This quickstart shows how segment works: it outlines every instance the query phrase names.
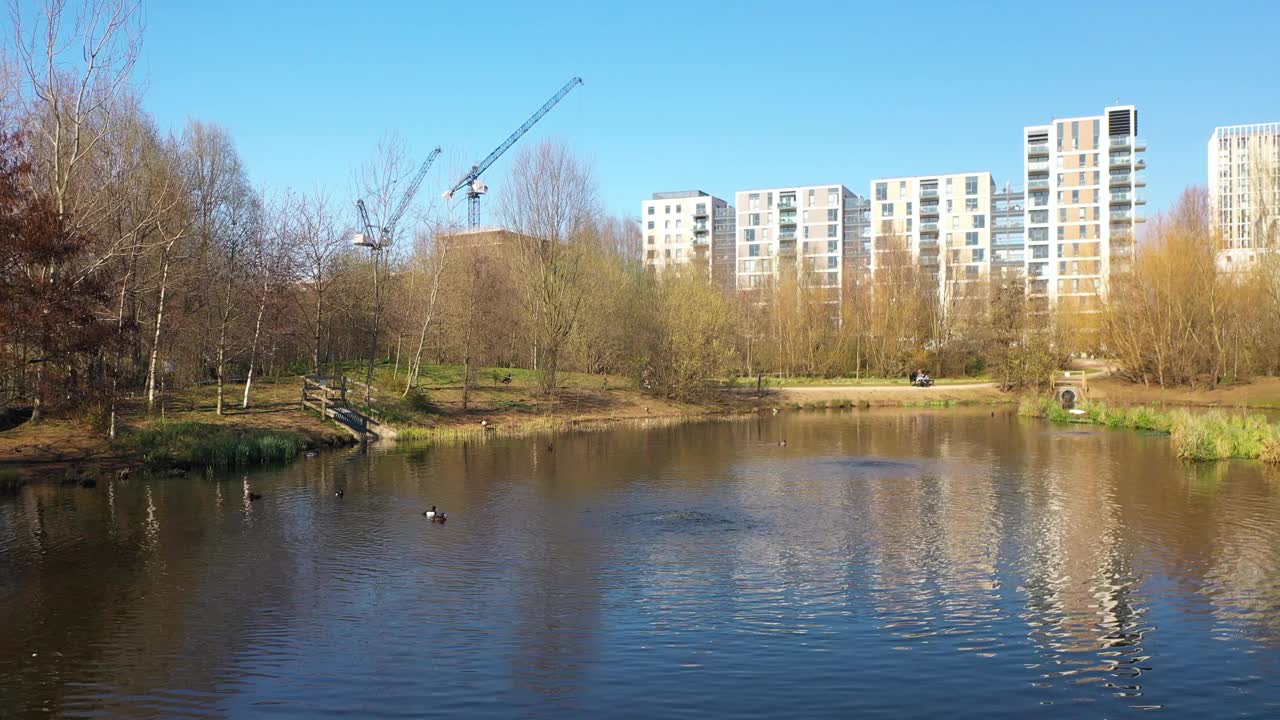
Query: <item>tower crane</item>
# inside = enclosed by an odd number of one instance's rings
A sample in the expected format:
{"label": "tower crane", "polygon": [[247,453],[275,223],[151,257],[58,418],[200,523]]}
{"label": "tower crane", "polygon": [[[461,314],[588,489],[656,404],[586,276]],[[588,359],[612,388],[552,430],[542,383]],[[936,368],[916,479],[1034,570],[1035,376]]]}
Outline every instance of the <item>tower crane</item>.
{"label": "tower crane", "polygon": [[458,190],[467,187],[469,228],[474,229],[479,226],[480,219],[479,200],[481,195],[487,192],[487,185],[480,180],[480,175],[490,166],[571,91],[575,87],[583,82],[581,78],[574,76],[567,83],[510,136],[464,176],[443,196],[450,200]]}
{"label": "tower crane", "polygon": [[352,238],[353,245],[370,248],[374,250],[380,249],[394,239],[397,225],[416,195],[425,176],[431,166],[442,151],[440,147],[435,147],[406,186],[399,201],[391,212],[382,228],[377,233],[370,220],[367,210],[362,199],[356,202],[360,223],[358,231]]}

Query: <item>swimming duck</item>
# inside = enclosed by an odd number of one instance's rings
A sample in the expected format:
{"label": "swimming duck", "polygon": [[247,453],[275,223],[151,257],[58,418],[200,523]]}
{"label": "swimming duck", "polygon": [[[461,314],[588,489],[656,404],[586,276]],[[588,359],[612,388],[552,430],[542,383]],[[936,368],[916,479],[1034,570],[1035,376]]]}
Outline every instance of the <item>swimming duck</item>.
{"label": "swimming duck", "polygon": [[429,510],[423,512],[423,516],[429,519],[434,519],[437,514],[437,506],[433,505]]}
{"label": "swimming duck", "polygon": [[344,497],[344,490],[340,489],[337,489],[334,494],[335,497],[340,499]]}
{"label": "swimming duck", "polygon": [[786,440],[782,440],[778,442],[778,445],[782,447],[786,447],[787,446],[787,442]]}
{"label": "swimming duck", "polygon": [[261,499],[263,495],[253,492],[249,492],[247,496],[250,501],[255,501]]}

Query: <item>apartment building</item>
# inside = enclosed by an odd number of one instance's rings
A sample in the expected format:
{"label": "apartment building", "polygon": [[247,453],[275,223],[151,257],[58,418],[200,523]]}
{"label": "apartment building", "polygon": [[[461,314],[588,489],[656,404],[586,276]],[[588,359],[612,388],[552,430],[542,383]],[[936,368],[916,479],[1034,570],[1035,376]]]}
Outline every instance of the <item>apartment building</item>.
{"label": "apartment building", "polygon": [[975,283],[989,278],[992,258],[992,208],[996,188],[990,172],[964,173],[886,178],[871,181],[871,226],[872,242],[871,265],[873,272],[893,261],[893,250],[909,250],[912,258],[938,285],[939,298],[944,304],[969,292]]}
{"label": "apartment building", "polygon": [[1221,235],[1222,247],[1217,254],[1220,269],[1231,271],[1247,269],[1259,261],[1264,253],[1280,251],[1280,122],[1215,128],[1208,141],[1208,184],[1211,221]]}
{"label": "apartment building", "polygon": [[654,193],[651,198],[641,202],[641,223],[643,242],[643,258],[646,266],[658,270],[687,263],[695,263],[711,271],[713,257],[712,244],[716,218],[733,214],[726,201],[699,190],[683,191]]}
{"label": "apartment building", "polygon": [[1135,244],[1134,224],[1144,221],[1137,208],[1145,202],[1139,190],[1145,185],[1144,141],[1137,138],[1137,115],[1134,105],[1106,107],[1101,115],[1056,119],[1049,124],[1024,127],[1025,230],[1026,234],[1025,272],[1030,296],[1067,309],[1090,311],[1098,309],[1098,300],[1105,295],[1110,274],[1131,268]]}
{"label": "apartment building", "polygon": [[737,241],[736,246],[736,288],[750,289],[768,286],[786,269],[798,269],[803,282],[813,287],[831,288],[831,301],[838,301],[843,283],[846,227],[856,228],[863,199],[842,185],[815,185],[740,191],[735,195]]}
{"label": "apartment building", "polygon": [[1026,249],[1025,218],[1025,190],[1007,184],[995,192],[992,197],[992,231],[991,272],[993,278],[1002,282],[1023,278],[1025,271]]}

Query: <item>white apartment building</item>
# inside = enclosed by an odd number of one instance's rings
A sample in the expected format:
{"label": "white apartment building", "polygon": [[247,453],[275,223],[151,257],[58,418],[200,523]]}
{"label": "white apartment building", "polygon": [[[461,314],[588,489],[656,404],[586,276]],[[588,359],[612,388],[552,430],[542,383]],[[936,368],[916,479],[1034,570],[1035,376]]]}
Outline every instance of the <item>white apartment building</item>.
{"label": "white apartment building", "polygon": [[735,195],[737,244],[736,251],[737,271],[736,286],[739,290],[768,286],[786,268],[800,268],[802,280],[811,286],[832,288],[831,300],[838,300],[843,281],[843,263],[846,207],[859,203],[861,199],[842,185],[802,186],[740,191]]}
{"label": "white apartment building", "polygon": [[1146,143],[1136,137],[1137,119],[1134,105],[1106,107],[1101,115],[1056,119],[1051,124],[1024,127],[1026,235],[1027,247],[1024,260],[1029,294],[1064,308],[1092,311],[1106,292],[1110,273],[1129,269],[1133,260],[1135,223],[1143,222],[1137,207],[1145,203],[1139,189],[1145,186],[1143,151]]}
{"label": "white apartment building", "polygon": [[1219,267],[1224,270],[1244,270],[1256,263],[1267,252],[1276,252],[1280,247],[1280,122],[1215,128],[1208,142],[1208,183],[1211,224],[1221,234],[1222,246],[1218,254]]}
{"label": "white apartment building", "polygon": [[659,270],[667,267],[693,262],[710,269],[713,220],[719,211],[732,210],[725,201],[698,190],[654,193],[651,198],[641,202],[642,256],[646,266]]}
{"label": "white apartment building", "polygon": [[885,263],[891,250],[906,247],[911,255],[938,283],[939,299],[944,305],[965,293],[967,285],[990,277],[992,254],[992,213],[995,184],[990,172],[961,173],[876,179],[871,182],[871,229],[872,239],[871,268],[874,273]]}

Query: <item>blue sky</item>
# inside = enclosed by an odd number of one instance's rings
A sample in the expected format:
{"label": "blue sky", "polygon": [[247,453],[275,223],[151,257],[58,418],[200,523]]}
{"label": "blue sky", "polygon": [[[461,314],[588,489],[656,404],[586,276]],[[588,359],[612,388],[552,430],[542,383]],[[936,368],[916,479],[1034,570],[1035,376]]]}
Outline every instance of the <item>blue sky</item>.
{"label": "blue sky", "polygon": [[[1149,213],[1166,207],[1187,184],[1205,184],[1206,140],[1213,126],[1280,120],[1276,27],[1280,25],[1280,2],[1098,3],[1074,20],[1056,4],[937,2],[886,3],[440,2],[151,1],[146,10],[146,39],[140,73],[146,85],[145,103],[164,127],[176,130],[190,117],[220,123],[233,134],[253,179],[271,188],[326,189],[337,200],[347,199],[352,167],[368,158],[382,133],[397,130],[420,158],[438,143],[445,151],[426,187],[436,198],[449,179],[488,153],[573,74],[585,80],[521,142],[560,138],[592,166],[607,210],[632,215],[652,191],[699,188],[724,196],[749,187],[840,182],[863,195],[872,177],[980,170],[1016,182],[1021,173],[1021,127],[1096,112],[1117,100],[1139,106],[1139,134],[1147,139]],[[493,191],[500,192],[507,162],[501,161],[485,175]]]}

